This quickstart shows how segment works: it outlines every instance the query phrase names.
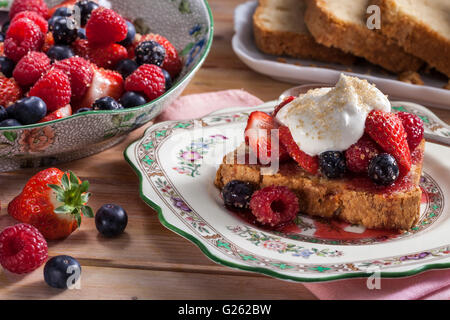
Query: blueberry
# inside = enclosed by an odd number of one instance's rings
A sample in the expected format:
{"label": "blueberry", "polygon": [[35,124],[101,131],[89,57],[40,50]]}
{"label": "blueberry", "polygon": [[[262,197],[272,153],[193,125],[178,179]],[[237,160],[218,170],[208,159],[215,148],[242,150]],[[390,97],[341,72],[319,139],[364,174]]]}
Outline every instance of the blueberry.
{"label": "blueberry", "polygon": [[6,77],[11,78],[13,74],[13,71],[15,67],[15,62],[12,60],[4,56],[0,56],[0,70]]}
{"label": "blueberry", "polygon": [[79,30],[78,28],[78,38],[82,39],[86,39],[87,38],[86,35],[86,30],[84,28],[80,28]]}
{"label": "blueberry", "polygon": [[33,97],[27,97],[20,100],[15,103],[8,108],[8,113],[10,117],[15,119],[25,125],[32,124],[36,123],[46,116],[47,110],[47,106],[45,102],[40,98],[32,96]]}
{"label": "blueberry", "polygon": [[224,186],[222,190],[222,194],[224,201],[225,206],[237,209],[248,209],[251,198],[255,190],[254,186],[250,183],[237,180],[233,180]]}
{"label": "blueberry", "polygon": [[52,17],[69,17],[73,15],[73,12],[70,8],[66,7],[61,7],[57,9],[56,9]]}
{"label": "blueberry", "polygon": [[0,122],[0,127],[9,127],[22,126],[22,124],[16,120],[14,119],[7,119]]}
{"label": "blueberry", "polygon": [[122,74],[123,78],[126,78],[130,75],[138,68],[138,64],[134,61],[129,59],[124,59],[118,63],[115,69],[120,73]]}
{"label": "blueberry", "polygon": [[128,221],[128,217],[126,211],[121,207],[117,205],[111,204],[106,204],[101,207],[97,212],[95,216],[95,222],[97,230],[103,235],[107,237],[115,237],[123,233],[127,225]]}
{"label": "blueberry", "polygon": [[8,30],[10,25],[10,21],[6,21],[2,26],[1,31],[6,34],[6,33]]}
{"label": "blueberry", "polygon": [[99,8],[99,5],[95,2],[94,1],[82,0],[83,1],[78,1],[75,5],[76,10],[78,9],[81,16],[81,24],[82,26],[86,25],[86,24],[90,17],[92,12],[93,11],[98,8]]}
{"label": "blueberry", "polygon": [[52,61],[58,60],[62,60],[73,57],[75,55],[73,51],[69,46],[59,45],[55,45],[48,50],[47,55]]}
{"label": "blueberry", "polygon": [[323,153],[319,157],[319,163],[322,173],[327,177],[331,179],[339,178],[343,177],[346,171],[346,161],[345,156],[343,152],[332,151],[328,151]]}
{"label": "blueberry", "polygon": [[134,25],[130,21],[126,21],[127,27],[127,35],[125,39],[118,43],[121,45],[125,47],[126,47],[130,46],[133,42],[135,38],[136,34],[136,30]]}
{"label": "blueberry", "polygon": [[105,97],[98,99],[94,102],[93,107],[94,110],[116,110],[123,109],[123,106],[114,99],[111,97]]}
{"label": "blueberry", "polygon": [[86,112],[92,111],[92,108],[81,108],[77,110],[76,113],[77,114],[81,113]]}
{"label": "blueberry", "polygon": [[159,66],[161,66],[164,60],[165,56],[165,48],[158,43],[154,41],[144,41],[138,45],[135,49],[136,61],[139,65],[146,64],[153,64]]}
{"label": "blueberry", "polygon": [[387,153],[383,153],[378,155],[374,158],[370,162],[368,171],[369,175],[373,182],[379,185],[389,186],[395,182],[399,176],[399,170],[398,165],[394,157]]}
{"label": "blueberry", "polygon": [[55,22],[57,20],[62,17],[58,16],[52,16],[48,21],[48,26],[49,30],[52,30]]}
{"label": "blueberry", "polygon": [[119,101],[121,105],[125,108],[132,108],[134,107],[143,105],[147,103],[147,102],[144,96],[138,93],[134,92],[126,92],[120,99]]}
{"label": "blueberry", "polygon": [[8,113],[5,108],[6,107],[0,106],[0,122],[6,120],[9,116],[8,117]]}
{"label": "blueberry", "polygon": [[51,287],[61,289],[66,289],[76,284],[79,279],[81,275],[81,267],[78,261],[73,257],[64,255],[60,255],[52,258],[45,263],[44,272],[44,279],[47,284]]}
{"label": "blueberry", "polygon": [[171,76],[170,76],[169,72],[164,69],[162,69],[163,75],[164,73],[165,81],[165,90],[168,91],[172,86],[173,85]]}
{"label": "blueberry", "polygon": [[4,42],[5,38],[5,34],[2,32],[0,32],[0,42]]}
{"label": "blueberry", "polygon": [[78,28],[74,19],[67,17],[58,17],[53,23],[50,29],[51,30],[56,44],[66,45],[70,44],[77,39],[78,35]]}

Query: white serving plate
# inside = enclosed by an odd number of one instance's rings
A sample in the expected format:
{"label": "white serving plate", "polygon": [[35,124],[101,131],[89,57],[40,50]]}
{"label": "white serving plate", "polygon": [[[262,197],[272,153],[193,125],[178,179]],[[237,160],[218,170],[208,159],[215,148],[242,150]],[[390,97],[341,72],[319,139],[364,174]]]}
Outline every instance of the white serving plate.
{"label": "white serving plate", "polygon": [[[238,216],[224,208],[219,191],[213,185],[215,175],[224,155],[233,150],[243,142],[243,133],[249,113],[256,108],[217,113],[198,120],[165,122],[156,124],[147,129],[143,137],[130,145],[124,153],[127,160],[140,177],[140,193],[144,201],[157,211],[162,225],[193,242],[213,261],[226,266],[259,273],[286,280],[310,282],[369,276],[378,271],[382,277],[407,277],[427,270],[450,268],[450,211],[448,200],[450,193],[450,149],[439,145],[427,143],[423,176],[421,184],[424,191],[421,220],[417,227],[405,233],[394,234],[378,231],[366,230],[362,227],[336,222],[330,223],[314,220],[306,216],[299,216],[296,222],[298,229],[284,232],[275,232],[261,229],[246,222]],[[394,110],[407,110],[421,115],[421,110],[414,110],[414,104],[393,102]],[[271,111],[276,104],[275,100],[260,106],[258,110]],[[433,124],[426,123],[427,130],[434,130]]]}
{"label": "white serving plate", "polygon": [[[310,83],[335,84],[342,72],[365,79],[376,84],[381,91],[390,96],[392,100],[401,100],[405,99],[428,106],[450,109],[450,90],[442,89],[446,82],[442,79],[421,74],[421,76],[426,85],[422,86],[410,84],[396,80],[396,76],[384,72],[375,66],[368,64],[364,66],[351,66],[351,72],[347,71],[350,67],[337,64],[326,63],[310,60],[285,58],[287,62],[283,63],[277,61],[278,57],[262,53],[255,45],[253,37],[252,16],[257,4],[257,1],[250,1],[238,6],[235,11],[235,34],[232,40],[232,47],[237,56],[248,66],[257,72],[271,77],[277,80],[292,83]],[[312,67],[312,65],[323,67]],[[300,66],[293,63],[300,63]]]}

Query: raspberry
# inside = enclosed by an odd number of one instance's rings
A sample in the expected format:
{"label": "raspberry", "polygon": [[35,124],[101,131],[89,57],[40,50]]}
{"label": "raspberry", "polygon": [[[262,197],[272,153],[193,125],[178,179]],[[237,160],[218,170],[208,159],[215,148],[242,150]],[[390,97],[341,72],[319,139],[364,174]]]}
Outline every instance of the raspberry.
{"label": "raspberry", "polygon": [[422,119],[416,115],[410,113],[404,112],[400,112],[396,114],[401,120],[407,135],[407,139],[409,147],[411,152],[414,151],[423,139],[424,135],[424,125]]}
{"label": "raspberry", "polygon": [[369,136],[364,135],[357,143],[353,145],[346,151],[345,155],[346,159],[347,167],[350,171],[357,173],[367,173],[370,161],[380,153],[379,147]]}
{"label": "raspberry", "polygon": [[14,0],[14,1],[11,6],[9,13],[10,20],[11,20],[19,13],[25,11],[33,11],[39,14],[44,18],[48,18],[48,8],[44,0]]}
{"label": "raspberry", "polygon": [[32,11],[22,11],[16,15],[12,21],[12,23],[22,18],[26,18],[32,21],[37,25],[38,25],[41,30],[42,33],[46,34],[48,31],[48,24],[47,20],[42,17],[42,15]]}
{"label": "raspberry", "polygon": [[17,224],[17,225],[5,228],[0,235],[0,264],[6,269],[13,273],[20,274],[28,273],[36,269],[42,265],[48,257],[48,251],[47,242],[39,231],[33,226],[26,224]]}
{"label": "raspberry", "polygon": [[374,110],[367,117],[365,125],[365,130],[376,143],[386,152],[392,155],[396,160],[399,166],[401,174],[407,174],[411,168],[411,156],[410,151],[406,137],[406,133],[402,123],[401,119],[392,113],[379,110]]}
{"label": "raspberry", "polygon": [[4,42],[5,48],[5,55],[9,58],[17,62],[30,51],[40,51],[41,48],[44,42],[44,35],[38,25],[29,19],[25,18],[21,18],[10,25]]}
{"label": "raspberry", "polygon": [[48,112],[52,112],[56,110],[65,106],[70,103],[72,93],[69,78],[65,72],[56,68],[52,68],[49,72],[42,77],[31,89],[28,95],[31,96],[36,96],[40,98],[46,102]]}
{"label": "raspberry", "polygon": [[34,52],[30,52],[19,61],[15,68],[13,72],[13,76],[18,83],[23,86],[30,86],[36,83],[45,72],[50,68],[51,62],[45,53],[32,51]]}
{"label": "raspberry", "polygon": [[154,41],[158,43],[163,46],[166,52],[164,61],[161,67],[169,72],[172,78],[175,78],[181,71],[182,67],[182,63],[177,51],[173,45],[164,37],[158,34],[148,34],[141,37],[138,42],[137,41],[133,47],[133,52],[137,46],[141,43],[147,41]]}
{"label": "raspberry", "polygon": [[250,207],[253,214],[260,223],[273,227],[290,222],[296,217],[299,210],[299,202],[297,197],[289,188],[282,186],[270,186],[257,191],[253,195],[250,202]]}
{"label": "raspberry", "polygon": [[0,105],[7,107],[12,104],[14,103],[22,97],[22,90],[15,80],[0,76]]}
{"label": "raspberry", "polygon": [[104,45],[93,45],[88,42],[88,40],[81,39],[74,41],[73,48],[76,54],[94,63],[98,66],[102,68],[106,68],[113,69],[121,60],[127,59],[128,55],[126,48],[120,45],[115,43]]}
{"label": "raspberry", "polygon": [[148,99],[152,100],[162,95],[165,91],[165,78],[161,68],[155,65],[149,65],[145,64],[140,66],[137,70],[126,79],[125,86],[125,90],[128,91],[142,92],[146,95]]}
{"label": "raspberry", "polygon": [[125,39],[127,35],[128,31],[126,20],[121,16],[113,10],[101,7],[91,12],[91,16],[86,25],[86,36],[90,43],[103,44],[107,44],[112,43],[119,42]]}
{"label": "raspberry", "polygon": [[54,67],[59,69],[65,72],[68,76],[71,84],[72,98],[78,99],[83,97],[87,91],[92,81],[94,73],[91,66],[91,63],[85,59],[80,57],[73,57],[61,61],[55,62]]}

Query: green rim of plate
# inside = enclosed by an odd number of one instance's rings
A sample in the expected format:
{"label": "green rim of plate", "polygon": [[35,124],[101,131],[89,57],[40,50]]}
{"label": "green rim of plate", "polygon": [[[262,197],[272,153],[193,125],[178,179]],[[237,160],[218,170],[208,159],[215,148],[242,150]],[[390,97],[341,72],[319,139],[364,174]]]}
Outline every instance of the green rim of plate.
{"label": "green rim of plate", "polygon": [[126,113],[146,108],[151,106],[166,96],[180,86],[199,68],[206,58],[211,48],[213,40],[214,32],[214,25],[212,12],[207,0],[202,0],[207,10],[210,22],[209,27],[209,36],[205,51],[190,72],[187,73],[183,78],[176,82],[172,88],[159,97],[143,105],[131,108],[120,110],[108,110],[90,111],[72,115],[68,117],[47,122],[28,125],[23,126],[9,127],[0,128],[0,132],[5,131],[17,130],[24,129],[31,129],[35,128],[42,127],[60,122],[65,121],[78,117],[82,117],[93,114],[97,115],[106,114],[117,114]]}
{"label": "green rim of plate", "polygon": [[[258,273],[279,279],[297,282],[322,282],[358,278],[367,278],[373,275],[370,273],[358,272],[356,273],[347,273],[340,275],[326,277],[310,278],[297,277],[279,273],[266,268],[254,267],[239,264],[224,260],[220,258],[210,251],[201,241],[191,234],[186,232],[171,224],[166,220],[160,207],[146,196],[143,192],[143,177],[141,172],[128,157],[127,152],[135,143],[145,137],[145,133],[144,133],[142,137],[131,143],[124,151],[124,158],[136,173],[139,179],[139,191],[141,199],[149,206],[158,213],[158,218],[161,224],[168,229],[192,242],[211,260],[221,265],[236,269]],[[438,263],[436,264],[426,264],[414,269],[402,272],[380,272],[380,278],[400,278],[413,276],[426,271],[444,269],[450,269],[450,263]],[[154,126],[152,125],[144,131],[147,132]]]}

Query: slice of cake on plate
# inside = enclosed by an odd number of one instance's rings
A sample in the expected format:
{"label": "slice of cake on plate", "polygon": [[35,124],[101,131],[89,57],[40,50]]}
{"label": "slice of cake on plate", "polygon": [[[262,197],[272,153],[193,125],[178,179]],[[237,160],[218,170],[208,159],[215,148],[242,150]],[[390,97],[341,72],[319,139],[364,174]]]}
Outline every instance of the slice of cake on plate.
{"label": "slice of cake on plate", "polygon": [[[226,205],[242,210],[250,210],[261,224],[273,227],[293,219],[299,211],[310,215],[337,219],[371,228],[399,230],[408,230],[418,222],[420,215],[421,191],[419,185],[422,169],[425,141],[423,137],[423,123],[417,116],[406,113],[392,114],[390,103],[386,96],[365,80],[342,75],[335,88],[318,88],[296,97],[289,97],[270,114],[258,110],[250,115],[245,132],[245,143],[225,157],[216,174],[215,185],[220,188]],[[249,192],[249,186],[257,191],[251,196]],[[244,197],[241,190],[246,190]]]}

